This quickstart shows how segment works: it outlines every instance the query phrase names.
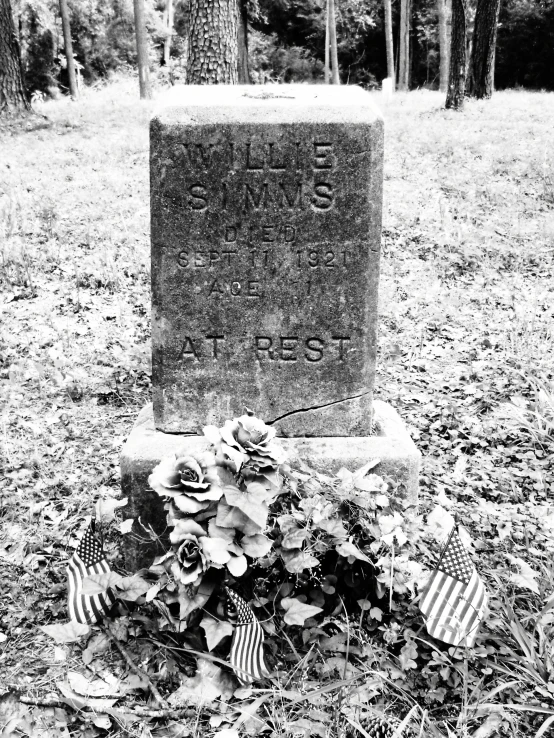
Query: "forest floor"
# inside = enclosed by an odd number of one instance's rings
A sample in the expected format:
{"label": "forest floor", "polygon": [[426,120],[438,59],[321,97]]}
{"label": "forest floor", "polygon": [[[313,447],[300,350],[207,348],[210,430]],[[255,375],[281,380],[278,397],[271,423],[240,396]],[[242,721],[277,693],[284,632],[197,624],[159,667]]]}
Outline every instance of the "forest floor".
{"label": "forest floor", "polygon": [[[457,511],[474,536],[476,558],[519,613],[535,650],[514,660],[510,680],[524,680],[508,694],[515,708],[497,708],[503,735],[520,736],[518,721],[524,704],[537,706],[531,736],[554,710],[552,613],[540,623],[537,615],[554,589],[554,94],[498,91],[490,102],[469,102],[463,113],[445,112],[440,94],[422,91],[398,96],[385,106],[386,136],[379,351],[376,396],[391,403],[402,416],[423,456],[421,496]],[[24,130],[0,130],[0,731],[0,735],[78,735],[187,736],[196,729],[176,721],[121,725],[119,718],[73,711],[65,700],[59,707],[22,706],[19,697],[56,699],[58,685],[77,672],[88,673],[79,647],[55,644],[38,626],[67,620],[65,568],[78,522],[93,511],[96,499],[119,495],[118,454],[140,408],[150,400],[150,340],[148,125],[152,104],[138,101],[135,80],[122,80],[85,94],[80,102],[56,101],[39,106],[46,119]],[[104,675],[110,666],[89,650],[87,663]],[[105,545],[108,558],[118,561],[118,539],[114,534]],[[455,737],[468,735],[482,723],[477,714]],[[456,686],[450,676],[442,687],[445,694]],[[522,677],[523,663],[534,675]]]}

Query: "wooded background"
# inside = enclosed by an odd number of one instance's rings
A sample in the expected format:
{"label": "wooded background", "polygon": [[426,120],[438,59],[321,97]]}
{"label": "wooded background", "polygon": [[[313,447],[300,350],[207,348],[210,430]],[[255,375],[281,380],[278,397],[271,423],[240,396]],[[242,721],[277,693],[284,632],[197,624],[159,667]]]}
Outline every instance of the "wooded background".
{"label": "wooded background", "polygon": [[[138,67],[134,13],[143,4],[136,0],[68,0],[11,0],[15,31],[20,47],[25,85],[29,93],[49,96],[69,92],[70,84],[60,8],[66,8],[78,81],[92,83],[107,77],[112,71]],[[323,80],[325,56],[326,0],[234,0],[239,7],[238,52],[241,57],[238,81],[263,82],[267,81],[300,82]],[[496,53],[496,89],[521,87],[554,90],[554,0],[501,0]],[[393,53],[400,87],[438,89],[440,81],[439,13],[448,13],[450,0],[391,0]],[[382,0],[335,0],[337,51],[340,81],[370,88],[377,86],[387,74],[385,15],[387,3]],[[171,82],[186,81],[187,56],[191,37],[190,15],[222,4],[196,0],[144,0],[144,13],[150,72]],[[466,0],[469,44],[472,38],[477,0]],[[407,62],[402,59],[401,26],[410,41]],[[401,4],[407,8],[406,21],[401,24]],[[10,0],[0,0],[4,8],[10,5]],[[205,48],[200,56],[205,60],[209,51]]]}

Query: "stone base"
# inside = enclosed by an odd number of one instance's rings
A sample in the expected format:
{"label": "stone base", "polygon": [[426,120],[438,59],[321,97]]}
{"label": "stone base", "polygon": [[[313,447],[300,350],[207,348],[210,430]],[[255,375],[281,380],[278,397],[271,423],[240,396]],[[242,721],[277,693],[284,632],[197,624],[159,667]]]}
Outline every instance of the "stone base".
{"label": "stone base", "polygon": [[[373,459],[380,461],[371,471],[395,482],[399,496],[415,504],[418,497],[420,455],[397,412],[389,405],[381,401],[373,401],[375,435],[367,437],[304,437],[279,439],[291,463],[300,458],[313,468],[323,473],[334,474],[342,467],[354,471]],[[154,539],[167,533],[162,499],[148,487],[148,476],[164,456],[177,453],[191,455],[208,450],[209,444],[203,436],[164,433],[155,429],[152,405],[147,405],[140,413],[121,454],[121,481],[123,496],[128,497],[128,504],[124,509],[127,517],[140,519],[143,526],[135,522],[132,532],[127,540],[126,565],[131,572],[150,564],[154,556],[163,552],[164,548]],[[147,534],[150,527],[155,535]]]}

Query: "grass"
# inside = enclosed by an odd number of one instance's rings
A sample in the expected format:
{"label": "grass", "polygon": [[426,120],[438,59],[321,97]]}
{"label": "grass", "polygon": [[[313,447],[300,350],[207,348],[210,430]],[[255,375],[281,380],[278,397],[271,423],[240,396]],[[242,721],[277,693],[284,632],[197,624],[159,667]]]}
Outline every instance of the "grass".
{"label": "grass", "polygon": [[[499,92],[488,102],[469,102],[462,115],[443,110],[439,93],[420,91],[397,96],[387,106],[379,367],[376,395],[397,407],[424,456],[420,497],[457,507],[476,538],[479,556],[505,589],[505,598],[514,616],[506,632],[505,684],[519,679],[519,704],[542,704],[545,713],[527,723],[516,710],[498,708],[505,736],[535,735],[554,704],[544,686],[544,672],[552,679],[551,620],[536,616],[547,599],[554,545],[552,534],[554,474],[553,392],[554,244],[554,94]],[[137,101],[136,80],[121,79],[108,86],[87,92],[80,102],[45,102],[39,110],[49,118],[23,130],[0,130],[0,462],[0,635],[0,687],[42,695],[55,692],[55,682],[83,665],[80,655],[37,634],[37,625],[65,618],[64,588],[67,547],[78,519],[91,511],[94,498],[119,494],[118,453],[138,411],[149,399],[149,229],[147,123],[153,104]],[[485,720],[480,712],[461,708],[440,729],[462,738]],[[514,582],[507,554],[515,552],[540,574],[538,592]],[[70,717],[63,734],[106,735],[100,726]],[[540,679],[527,675],[525,629],[533,640],[533,655]],[[406,695],[391,687],[390,700],[407,712],[411,705]],[[20,719],[49,721],[47,708]],[[498,678],[496,700],[510,689]],[[137,735],[134,728],[118,733],[114,724],[109,735]],[[116,540],[109,540],[107,552],[115,557]]]}

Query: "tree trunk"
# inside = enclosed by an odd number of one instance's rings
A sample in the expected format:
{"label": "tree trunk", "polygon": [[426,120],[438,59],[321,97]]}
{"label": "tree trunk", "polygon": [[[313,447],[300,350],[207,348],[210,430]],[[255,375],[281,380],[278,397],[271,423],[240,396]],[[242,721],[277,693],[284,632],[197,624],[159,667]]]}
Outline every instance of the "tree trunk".
{"label": "tree trunk", "polygon": [[190,0],[190,16],[187,67],[187,84],[238,84],[238,62],[239,58],[238,45],[239,0]]}
{"label": "tree trunk", "polygon": [[0,0],[0,115],[26,112],[31,110],[27,95],[23,85],[23,80],[20,57],[20,49],[15,30],[10,0]]}
{"label": "tree trunk", "polygon": [[170,59],[172,38],[174,27],[174,13],[173,0],[166,0],[166,9],[164,12],[164,18],[166,25],[167,35],[164,40],[164,51],[163,53],[164,63],[168,68],[170,65]]}
{"label": "tree trunk", "polygon": [[451,0],[437,0],[439,28],[440,69],[439,91],[446,94],[448,87],[450,53],[451,19]]}
{"label": "tree trunk", "polygon": [[473,41],[469,72],[468,87],[468,94],[480,99],[492,97],[494,84],[494,64],[499,11],[501,0],[478,0],[474,24]]}
{"label": "tree trunk", "polygon": [[387,75],[392,81],[392,85],[393,91],[395,84],[395,70],[394,61],[393,38],[392,13],[391,0],[384,0],[385,18],[386,56],[387,54]]}
{"label": "tree trunk", "polygon": [[148,99],[152,98],[149,74],[148,41],[145,24],[144,11],[144,0],[134,0],[134,9],[135,31],[137,51],[137,61],[139,76],[140,99]]}
{"label": "tree trunk", "polygon": [[331,84],[340,84],[337,48],[336,21],[335,0],[329,0],[329,22],[330,38],[331,72]]}
{"label": "tree trunk", "polygon": [[67,67],[70,95],[73,100],[78,99],[78,91],[72,45],[71,32],[67,0],[59,0],[60,14],[62,22],[63,35],[64,39],[64,47]]}
{"label": "tree trunk", "polygon": [[250,78],[248,54],[248,25],[247,0],[240,0],[239,16],[238,21],[238,37],[237,41],[238,45],[238,80],[239,84],[250,84]]}
{"label": "tree trunk", "polygon": [[450,64],[448,91],[446,101],[446,109],[462,110],[464,103],[467,67],[466,60],[467,25],[467,0],[452,0],[452,30]]}
{"label": "tree trunk", "polygon": [[410,51],[410,22],[411,0],[401,0],[400,15],[399,44],[399,59],[398,82],[398,89],[402,91],[407,91],[409,87]]}
{"label": "tree trunk", "polygon": [[326,0],[326,16],[325,39],[325,56],[324,79],[325,84],[330,84],[330,0]]}

